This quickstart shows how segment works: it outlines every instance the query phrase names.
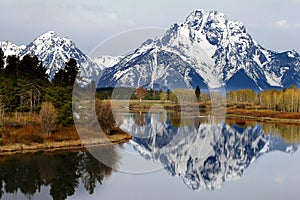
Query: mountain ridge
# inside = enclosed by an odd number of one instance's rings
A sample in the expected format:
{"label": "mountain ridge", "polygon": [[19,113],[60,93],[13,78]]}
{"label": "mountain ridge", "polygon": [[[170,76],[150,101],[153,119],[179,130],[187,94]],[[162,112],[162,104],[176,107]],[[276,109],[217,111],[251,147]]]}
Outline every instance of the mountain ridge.
{"label": "mountain ridge", "polygon": [[[157,86],[158,85],[172,89],[172,84],[165,80],[169,77],[175,76],[173,72],[158,73],[161,68],[166,68],[179,64],[186,67],[181,70],[176,70],[181,77],[180,81],[184,84],[186,88],[194,88],[197,83],[193,82],[193,77],[187,74],[192,70],[196,71],[195,75],[202,78],[209,88],[216,88],[224,86],[230,90],[230,85],[226,85],[227,81],[231,79],[237,72],[243,69],[248,77],[255,82],[256,88],[253,89],[259,91],[264,89],[290,87],[293,84],[300,85],[298,72],[300,71],[300,58],[298,53],[294,51],[288,51],[280,53],[266,49],[260,45],[247,33],[246,28],[241,22],[229,20],[224,14],[216,11],[212,11],[196,10],[189,15],[184,23],[172,25],[163,36],[153,40],[148,40],[133,53],[124,58],[120,63],[111,68],[105,70],[104,75],[100,80],[99,87],[114,86],[127,86],[138,87],[139,85],[151,87],[155,81]],[[160,56],[161,54],[170,55],[165,57]],[[179,58],[174,60],[174,54]],[[150,74],[145,74],[146,70]]]}
{"label": "mountain ridge", "polygon": [[224,87],[228,90],[244,89],[248,87],[256,91],[287,88],[293,85],[300,86],[300,55],[295,50],[280,52],[269,50],[257,43],[247,31],[245,25],[241,22],[228,19],[225,14],[215,11],[196,10],[189,14],[183,23],[175,23],[160,37],[146,41],[137,49],[124,57],[114,57],[101,55],[97,58],[91,58],[78,49],[73,41],[65,37],[60,37],[54,31],[50,31],[38,37],[32,42],[26,46],[19,46],[7,41],[0,42],[0,47],[3,48],[6,56],[15,54],[21,57],[27,54],[34,54],[42,61],[51,80],[58,70],[64,67],[65,63],[71,58],[75,58],[81,70],[82,83],[87,85],[91,80],[98,81],[97,87],[136,87],[141,86],[158,89],[193,88],[199,85],[204,89]]}

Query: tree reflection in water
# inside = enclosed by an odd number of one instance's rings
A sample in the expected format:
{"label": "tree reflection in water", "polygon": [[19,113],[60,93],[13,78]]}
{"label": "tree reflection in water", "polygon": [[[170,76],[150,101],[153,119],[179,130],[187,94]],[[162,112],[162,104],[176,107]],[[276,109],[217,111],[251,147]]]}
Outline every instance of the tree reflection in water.
{"label": "tree reflection in water", "polygon": [[[56,152],[50,153],[48,152],[32,154],[24,154],[2,157],[0,159],[0,200],[5,193],[16,193],[20,191],[23,194],[29,199],[37,193],[41,191],[41,188],[45,186],[50,188],[50,194],[54,200],[62,200],[73,195],[81,182],[88,193],[93,195],[97,183],[102,184],[104,178],[109,176],[115,171],[111,168],[101,163],[86,151],[73,152],[67,151],[69,152]],[[112,146],[97,147],[97,151],[107,155],[111,158],[111,166],[116,170],[119,160],[119,156],[113,145]]]}

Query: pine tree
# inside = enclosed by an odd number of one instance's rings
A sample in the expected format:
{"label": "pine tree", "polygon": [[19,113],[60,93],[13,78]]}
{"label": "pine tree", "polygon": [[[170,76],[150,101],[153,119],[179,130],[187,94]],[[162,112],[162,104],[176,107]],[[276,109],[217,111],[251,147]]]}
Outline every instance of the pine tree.
{"label": "pine tree", "polygon": [[196,95],[198,101],[200,101],[200,95],[201,93],[200,88],[201,87],[197,86],[195,91],[195,95]]}
{"label": "pine tree", "polygon": [[60,69],[55,75],[53,81],[54,84],[60,86],[73,85],[75,82],[78,71],[79,73],[79,68],[75,59],[71,58],[66,64],[66,65],[64,69]]}
{"label": "pine tree", "polygon": [[4,60],[5,58],[4,53],[1,47],[0,49],[0,70],[4,69],[4,63],[5,65]]}
{"label": "pine tree", "polygon": [[7,63],[7,65],[5,69],[4,70],[6,76],[12,78],[16,78],[18,76],[19,68],[19,63],[20,61],[18,56],[12,55],[10,56],[8,56],[6,61]]}
{"label": "pine tree", "polygon": [[69,85],[73,85],[75,82],[77,74],[79,71],[79,66],[78,68],[77,63],[75,59],[72,58],[66,63],[65,70],[67,74],[67,82]]}

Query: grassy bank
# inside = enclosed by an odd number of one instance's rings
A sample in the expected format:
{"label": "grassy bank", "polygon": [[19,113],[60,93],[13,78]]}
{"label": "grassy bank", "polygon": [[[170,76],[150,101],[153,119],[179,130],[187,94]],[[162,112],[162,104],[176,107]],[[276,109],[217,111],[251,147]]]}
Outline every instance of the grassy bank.
{"label": "grassy bank", "polygon": [[260,122],[284,123],[287,124],[300,124],[300,113],[292,113],[275,111],[269,110],[259,107],[249,106],[251,107],[240,108],[232,107],[228,107],[226,110],[226,118],[250,120]]}
{"label": "grassy bank", "polygon": [[21,153],[26,152],[47,151],[51,151],[67,149],[82,148],[85,146],[98,145],[104,145],[114,143],[123,143],[128,141],[131,139],[131,135],[128,134],[121,130],[116,127],[110,130],[109,134],[103,134],[95,133],[91,134],[89,131],[83,130],[82,132],[87,133],[80,138],[76,129],[74,125],[72,126],[64,127],[60,125],[56,126],[55,130],[50,134],[45,134],[42,129],[39,123],[39,116],[35,114],[25,113],[15,113],[10,115],[6,115],[3,119],[3,125],[1,128],[0,151],[0,155],[6,154]]}
{"label": "grassy bank", "polygon": [[[63,132],[54,134],[48,137],[34,131],[32,132],[24,132],[23,134],[17,133],[11,138],[4,138],[1,146],[0,147],[0,155],[5,155],[9,154],[22,153],[32,152],[47,151],[68,150],[75,149],[81,149],[86,147],[103,145],[116,144],[124,143],[129,141],[133,137],[119,129],[113,130],[113,134],[106,137],[102,137],[97,134],[90,134],[83,138],[79,138],[77,132],[74,127],[69,127]],[[34,130],[30,127],[26,127],[27,130]]]}

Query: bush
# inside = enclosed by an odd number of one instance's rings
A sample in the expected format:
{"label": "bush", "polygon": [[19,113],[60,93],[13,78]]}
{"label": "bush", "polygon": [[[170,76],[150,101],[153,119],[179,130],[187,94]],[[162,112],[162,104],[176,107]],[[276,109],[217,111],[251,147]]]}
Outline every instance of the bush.
{"label": "bush", "polygon": [[100,125],[105,134],[107,134],[109,135],[112,129],[116,127],[116,122],[113,115],[111,107],[111,101],[101,101],[97,99],[95,101],[95,109],[98,122]]}
{"label": "bush", "polygon": [[50,133],[54,131],[56,127],[56,123],[57,113],[55,108],[52,103],[48,102],[44,102],[40,111],[41,126],[42,132],[43,132],[49,135]]}

